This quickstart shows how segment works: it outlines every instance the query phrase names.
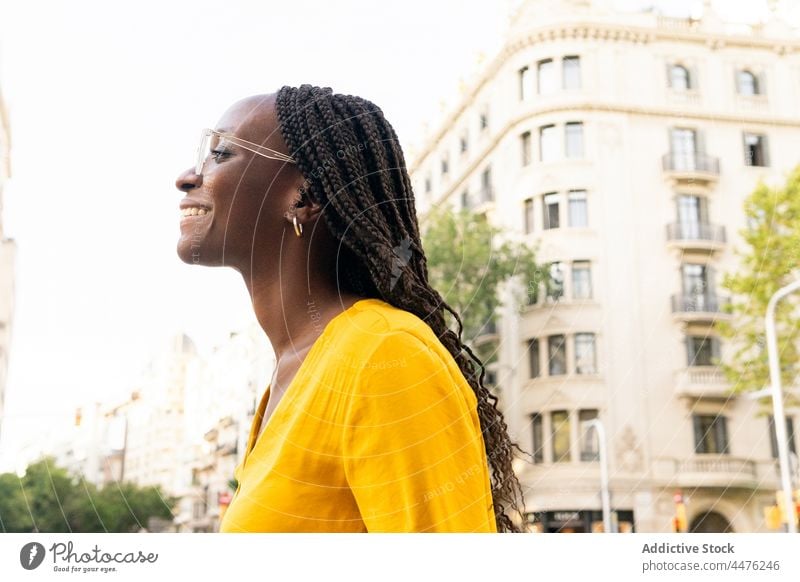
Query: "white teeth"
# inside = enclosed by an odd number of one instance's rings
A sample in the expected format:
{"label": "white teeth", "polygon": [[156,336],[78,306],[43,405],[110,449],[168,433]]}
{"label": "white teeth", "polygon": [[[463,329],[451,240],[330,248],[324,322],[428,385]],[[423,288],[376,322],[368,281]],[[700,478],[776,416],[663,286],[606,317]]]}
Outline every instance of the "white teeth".
{"label": "white teeth", "polygon": [[187,208],[181,210],[181,215],[184,217],[201,215],[200,216],[206,215],[209,211],[204,208],[191,207]]}

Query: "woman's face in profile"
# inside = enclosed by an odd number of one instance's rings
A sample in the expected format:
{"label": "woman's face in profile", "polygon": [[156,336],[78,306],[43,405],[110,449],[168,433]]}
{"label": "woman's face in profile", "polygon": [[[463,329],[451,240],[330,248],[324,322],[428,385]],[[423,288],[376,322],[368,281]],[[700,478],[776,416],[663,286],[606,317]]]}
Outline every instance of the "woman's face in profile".
{"label": "woman's face in profile", "polygon": [[[195,175],[195,168],[187,169],[176,179],[176,187],[186,194],[180,202],[180,236],[177,246],[177,254],[185,263],[212,266],[228,265],[239,269],[250,266],[254,252],[278,248],[282,231],[286,222],[283,217],[291,203],[292,184],[300,173],[286,168],[288,164],[257,155],[222,137],[212,134],[201,174]],[[274,109],[274,95],[250,97],[237,102],[228,109],[213,129],[217,131],[288,153],[280,133]]]}

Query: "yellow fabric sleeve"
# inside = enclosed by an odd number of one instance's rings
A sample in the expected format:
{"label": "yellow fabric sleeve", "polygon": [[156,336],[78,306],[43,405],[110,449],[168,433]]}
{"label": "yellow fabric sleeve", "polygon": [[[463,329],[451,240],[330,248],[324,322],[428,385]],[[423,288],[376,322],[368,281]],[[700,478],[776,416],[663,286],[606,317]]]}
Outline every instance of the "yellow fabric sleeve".
{"label": "yellow fabric sleeve", "polygon": [[441,356],[415,335],[405,330],[384,335],[366,361],[360,364],[344,421],[342,446],[345,475],[368,531],[373,532],[496,532],[486,457],[472,389],[453,360],[449,365]]}

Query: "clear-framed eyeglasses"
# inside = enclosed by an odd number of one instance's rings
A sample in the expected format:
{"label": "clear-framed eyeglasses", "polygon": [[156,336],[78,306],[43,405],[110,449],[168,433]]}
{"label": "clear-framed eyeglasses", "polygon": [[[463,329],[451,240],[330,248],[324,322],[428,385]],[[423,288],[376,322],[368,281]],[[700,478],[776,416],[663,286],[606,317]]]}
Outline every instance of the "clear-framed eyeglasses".
{"label": "clear-framed eyeglasses", "polygon": [[204,128],[201,134],[201,138],[197,153],[195,172],[198,175],[202,174],[203,168],[210,155],[223,156],[227,153],[231,153],[230,149],[226,149],[226,144],[233,144],[261,156],[268,158],[291,163],[296,163],[293,158],[275,150],[266,147],[231,135],[226,133],[217,131],[209,128]]}

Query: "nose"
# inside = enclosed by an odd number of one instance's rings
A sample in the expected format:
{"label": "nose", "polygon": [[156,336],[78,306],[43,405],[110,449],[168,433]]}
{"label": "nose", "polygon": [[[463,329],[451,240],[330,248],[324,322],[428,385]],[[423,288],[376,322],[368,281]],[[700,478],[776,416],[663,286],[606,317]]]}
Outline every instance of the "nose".
{"label": "nose", "polygon": [[202,175],[197,175],[194,168],[190,168],[181,173],[176,180],[176,188],[186,193],[193,189],[199,188],[202,184]]}

